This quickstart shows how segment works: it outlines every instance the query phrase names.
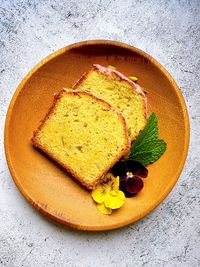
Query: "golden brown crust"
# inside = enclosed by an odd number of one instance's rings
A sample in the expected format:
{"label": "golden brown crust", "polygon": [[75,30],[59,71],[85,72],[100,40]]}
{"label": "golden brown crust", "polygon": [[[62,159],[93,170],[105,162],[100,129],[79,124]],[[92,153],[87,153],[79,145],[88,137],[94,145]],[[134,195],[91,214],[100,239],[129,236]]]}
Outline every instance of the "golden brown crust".
{"label": "golden brown crust", "polygon": [[[119,78],[121,80],[128,83],[132,87],[133,91],[138,93],[139,94],[143,97],[145,113],[144,115],[147,119],[148,112],[147,105],[147,98],[146,94],[145,94],[140,86],[127,78],[124,75],[117,71],[110,69],[109,70],[109,72],[113,74]],[[81,86],[84,81],[88,76],[91,72],[95,71],[103,73],[99,70],[99,69],[95,63],[92,68],[89,71],[84,73],[81,77],[72,87],[72,88],[76,89],[77,87],[77,90],[79,86]],[[136,137],[133,137],[131,141],[134,141]],[[107,73],[103,72],[104,75],[110,75]],[[122,77],[123,75],[125,78],[124,80]],[[103,67],[104,69],[109,69],[107,68]]]}
{"label": "golden brown crust", "polygon": [[[124,117],[120,111],[114,108],[114,107],[104,100],[90,93],[83,91],[76,90],[70,91],[68,91],[64,89],[59,94],[55,95],[53,103],[44,119],[42,120],[40,125],[39,126],[36,131],[35,130],[33,136],[31,139],[33,145],[39,148],[43,151],[49,156],[57,162],[64,168],[69,172],[71,173],[73,177],[77,179],[78,181],[89,189],[93,189],[98,182],[109,170],[117,161],[128,153],[130,149],[131,144],[128,135],[128,130],[125,118]],[[57,103],[59,101],[63,94],[80,95],[84,95],[88,97],[90,97],[104,104],[104,106],[117,113],[119,118],[123,125],[124,130],[125,146],[125,147],[111,163],[105,168],[104,172],[100,174],[92,184],[89,184],[82,180],[82,178],[68,166],[59,161],[53,154],[48,151],[42,146],[38,143],[36,139],[37,135],[45,123],[48,117],[52,114]]]}

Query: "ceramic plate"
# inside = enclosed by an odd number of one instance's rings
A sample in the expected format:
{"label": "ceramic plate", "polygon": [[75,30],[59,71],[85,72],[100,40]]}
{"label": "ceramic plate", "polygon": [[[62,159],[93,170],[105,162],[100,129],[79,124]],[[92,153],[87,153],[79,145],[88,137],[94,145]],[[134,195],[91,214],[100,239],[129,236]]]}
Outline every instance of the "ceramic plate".
{"label": "ceramic plate", "polygon": [[[182,170],[187,154],[189,139],[189,123],[187,109],[182,95],[176,83],[163,66],[150,56],[138,49],[123,43],[111,41],[97,40],[78,43],[63,48],[50,55],[39,63],[22,81],[18,87],[11,101],[7,115],[5,130],[5,148],[8,165],[12,176],[18,188],[30,204],[46,216],[65,225],[82,230],[104,230],[117,228],[134,222],[143,217],[155,208],[168,194],[175,184]],[[167,151],[157,162],[149,166],[149,176],[144,181],[144,188],[137,196],[127,199],[123,207],[115,212],[110,216],[103,215],[97,209],[91,197],[90,193],[78,184],[57,164],[31,145],[30,138],[51,105],[54,94],[63,88],[72,86],[83,73],[89,69],[95,62],[104,66],[112,65],[127,76],[133,75],[139,78],[139,83],[147,93],[149,112],[156,112],[159,124],[160,135],[168,144]]]}

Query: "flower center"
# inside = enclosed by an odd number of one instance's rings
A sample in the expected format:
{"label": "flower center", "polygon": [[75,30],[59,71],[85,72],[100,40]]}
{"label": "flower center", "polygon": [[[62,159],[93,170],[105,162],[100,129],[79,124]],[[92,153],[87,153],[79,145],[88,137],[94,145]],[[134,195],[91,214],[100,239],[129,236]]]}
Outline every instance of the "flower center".
{"label": "flower center", "polygon": [[133,176],[132,172],[127,172],[127,178],[129,178]]}

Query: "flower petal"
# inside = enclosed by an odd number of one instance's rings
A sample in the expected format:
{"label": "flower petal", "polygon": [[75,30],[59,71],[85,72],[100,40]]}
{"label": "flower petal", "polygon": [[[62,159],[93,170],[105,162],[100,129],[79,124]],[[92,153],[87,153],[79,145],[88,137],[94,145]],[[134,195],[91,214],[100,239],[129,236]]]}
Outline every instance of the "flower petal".
{"label": "flower petal", "polygon": [[100,212],[104,214],[109,215],[112,213],[112,209],[105,207],[104,203],[100,204],[97,204],[97,207]]}
{"label": "flower petal", "polygon": [[128,169],[126,165],[125,161],[119,161],[111,168],[110,172],[115,176],[120,176],[120,178],[125,177],[126,175],[126,171],[127,173]]}
{"label": "flower petal", "polygon": [[118,192],[118,189],[117,191],[115,190],[111,190],[110,193],[112,196],[116,196]]}
{"label": "flower petal", "polygon": [[118,190],[116,195],[114,196],[110,194],[106,194],[105,198],[104,203],[107,208],[116,209],[120,208],[124,203],[125,201],[125,196],[123,192],[119,190]]}
{"label": "flower petal", "polygon": [[115,177],[114,176],[112,180],[113,182],[112,190],[117,191],[119,190],[119,176]]}
{"label": "flower petal", "polygon": [[124,192],[119,190],[118,193],[118,198],[122,198],[120,199],[125,200],[125,196]]}
{"label": "flower petal", "polygon": [[91,194],[94,201],[98,203],[103,203],[105,199],[106,193],[104,186],[103,186],[100,184],[96,186],[94,190],[93,190]]}
{"label": "flower petal", "polygon": [[144,186],[143,181],[141,178],[135,175],[132,175],[134,176],[128,178],[126,182],[126,190],[131,193],[138,193],[143,187]]}
{"label": "flower petal", "polygon": [[108,172],[110,173],[107,173],[102,182],[102,186],[103,184],[104,186],[107,190],[107,191],[111,191],[113,190],[117,191],[119,188],[119,176],[115,177],[112,173]]}
{"label": "flower petal", "polygon": [[134,174],[135,175],[139,176],[143,178],[146,178],[148,175],[148,169],[145,168],[139,161],[133,160],[127,160],[126,163],[128,170]]}

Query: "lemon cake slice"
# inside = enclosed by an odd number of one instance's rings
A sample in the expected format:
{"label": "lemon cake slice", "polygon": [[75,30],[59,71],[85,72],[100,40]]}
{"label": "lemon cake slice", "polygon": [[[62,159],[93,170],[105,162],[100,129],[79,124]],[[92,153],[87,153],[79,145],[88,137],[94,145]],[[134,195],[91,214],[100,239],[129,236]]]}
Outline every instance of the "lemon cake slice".
{"label": "lemon cake slice", "polygon": [[73,91],[64,90],[55,96],[53,105],[39,127],[34,133],[32,140],[33,144],[41,149],[47,154],[61,165],[67,170],[78,180],[89,189],[93,189],[95,185],[106,173],[120,158],[128,153],[130,146],[126,122],[122,114],[105,101],[87,92],[77,90]]}
{"label": "lemon cake slice", "polygon": [[83,90],[91,93],[105,100],[118,109],[122,112],[127,122],[128,126],[129,135],[132,142],[136,138],[138,134],[144,127],[146,123],[146,112],[147,108],[146,97],[140,86],[133,82],[118,71],[95,64],[90,71],[84,74],[73,87],[79,90]]}

